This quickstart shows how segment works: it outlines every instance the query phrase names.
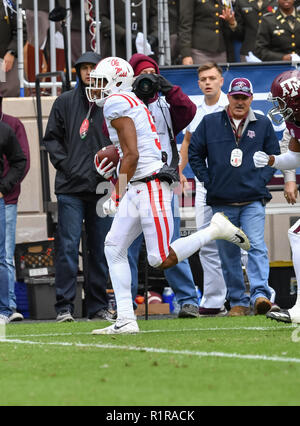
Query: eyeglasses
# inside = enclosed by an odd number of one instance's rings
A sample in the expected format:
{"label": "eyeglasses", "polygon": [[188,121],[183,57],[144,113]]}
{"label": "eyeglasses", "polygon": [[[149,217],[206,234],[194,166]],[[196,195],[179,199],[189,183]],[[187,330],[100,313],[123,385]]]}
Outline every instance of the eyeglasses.
{"label": "eyeglasses", "polygon": [[247,87],[248,86],[243,86],[241,87],[236,85],[236,86],[231,87],[229,91],[229,93],[233,92],[237,92],[239,91],[247,93],[252,93],[251,88]]}

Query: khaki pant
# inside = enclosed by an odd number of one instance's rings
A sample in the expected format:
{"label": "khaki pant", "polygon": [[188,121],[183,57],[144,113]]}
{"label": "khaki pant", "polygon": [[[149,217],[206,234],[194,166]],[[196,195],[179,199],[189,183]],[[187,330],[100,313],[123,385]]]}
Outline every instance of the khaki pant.
{"label": "khaki pant", "polygon": [[209,51],[200,50],[192,48],[191,50],[192,52],[192,56],[194,64],[198,64],[200,65],[206,62],[226,63],[227,62],[227,58],[226,51],[217,53],[207,52]]}

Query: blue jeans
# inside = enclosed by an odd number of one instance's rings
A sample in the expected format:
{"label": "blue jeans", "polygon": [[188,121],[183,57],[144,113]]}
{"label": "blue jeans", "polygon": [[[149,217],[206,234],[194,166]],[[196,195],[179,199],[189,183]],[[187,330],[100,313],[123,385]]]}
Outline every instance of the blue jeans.
{"label": "blue jeans", "polygon": [[225,281],[227,286],[227,300],[229,300],[231,307],[239,305],[248,307],[249,304],[254,305],[256,298],[263,297],[270,299],[271,295],[271,291],[268,284],[269,270],[269,266],[268,251],[264,239],[265,215],[265,208],[261,202],[257,201],[244,206],[230,206],[226,205],[218,206],[213,206],[213,212],[223,212],[233,224],[243,229],[250,241],[251,247],[248,253],[248,260],[247,271],[250,287],[250,298],[245,292],[245,287],[241,261],[241,253],[239,247],[225,240],[217,240],[218,247]]}
{"label": "blue jeans", "polygon": [[[180,306],[187,304],[191,304],[198,307],[198,300],[194,282],[188,259],[187,259],[170,268],[165,270],[164,269],[164,274],[169,284],[173,289],[176,299]],[[128,256],[132,278],[132,286],[131,284],[133,302],[137,294],[138,288],[138,265],[139,255],[143,239],[143,234],[141,234],[131,245],[128,250]],[[180,238],[180,220],[177,195],[174,195],[172,202],[172,209],[174,221],[174,230],[172,240],[173,241]]]}
{"label": "blue jeans", "polygon": [[7,316],[9,316],[13,313],[9,307],[9,289],[8,270],[6,262],[5,238],[6,232],[5,206],[4,199],[0,197],[0,314]]}
{"label": "blue jeans", "polygon": [[108,305],[108,300],[106,291],[108,279],[108,268],[104,252],[104,244],[105,238],[111,226],[112,218],[107,216],[103,218],[99,217],[96,212],[96,202],[84,201],[75,196],[62,194],[57,194],[58,208],[58,220],[56,242],[56,273],[55,277],[56,293],[56,298],[57,302],[55,306],[57,313],[68,310],[73,314],[74,308],[74,301],[76,294],[76,290],[78,267],[79,246],[82,232],[82,225],[84,220],[87,239],[87,281],[85,284],[85,295],[87,314],[89,318],[95,315],[100,309],[107,309]]}
{"label": "blue jeans", "polygon": [[14,261],[15,243],[16,232],[17,214],[17,204],[5,204],[6,224],[6,239],[5,243],[6,253],[6,260],[8,269],[9,285],[9,305],[11,309],[15,310],[17,306],[16,307],[15,284],[15,265]]}

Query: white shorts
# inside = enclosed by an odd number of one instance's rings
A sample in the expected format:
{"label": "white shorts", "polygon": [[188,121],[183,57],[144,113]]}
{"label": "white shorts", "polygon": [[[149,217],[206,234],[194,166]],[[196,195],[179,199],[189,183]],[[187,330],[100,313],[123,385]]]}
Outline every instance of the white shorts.
{"label": "white shorts", "polygon": [[112,226],[105,240],[105,245],[111,245],[116,246],[121,250],[128,249],[134,240],[143,232],[146,244],[148,263],[154,267],[158,267],[168,257],[169,251],[169,246],[173,233],[173,218],[171,206],[171,202],[173,194],[169,184],[156,179],[146,183],[137,182],[129,185],[127,192],[122,199],[113,221]]}

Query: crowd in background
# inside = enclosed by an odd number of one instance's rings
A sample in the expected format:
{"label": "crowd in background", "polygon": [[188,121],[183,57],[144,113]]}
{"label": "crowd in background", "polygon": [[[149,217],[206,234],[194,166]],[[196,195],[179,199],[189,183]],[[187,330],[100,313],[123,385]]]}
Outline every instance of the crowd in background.
{"label": "crowd in background", "polygon": [[[188,0],[168,0],[168,7],[171,65],[184,65],[201,64],[208,61],[220,63],[271,61],[297,61],[300,54],[300,0],[204,0],[200,1]],[[18,55],[17,36],[17,18],[13,7],[15,2],[4,0],[0,2],[0,58],[3,58],[6,75],[6,84],[0,83],[0,91],[3,96],[18,96],[19,88],[16,59]],[[138,0],[132,0],[131,5],[131,31],[132,53],[145,53],[159,62],[162,51],[159,45],[158,2],[154,0],[146,0],[147,28],[147,44],[143,44],[143,25],[142,2]],[[24,28],[23,32],[25,77],[27,81],[35,81],[33,0],[23,0],[22,5],[24,12]],[[49,12],[49,1],[41,0],[38,3],[38,32],[40,52],[40,72],[50,71]],[[112,56],[111,38],[111,21],[110,0],[99,1],[100,27],[100,52],[102,57]],[[129,60],[126,56],[127,41],[126,36],[125,5],[124,0],[115,0],[114,20],[115,30],[116,56]],[[81,54],[81,6],[79,1],[71,0],[71,56],[72,68]],[[61,26],[56,22],[56,58],[58,71],[65,69],[64,47]],[[86,8],[85,32],[86,38],[86,50],[91,50],[90,16]],[[56,0],[55,7],[65,7],[64,0]],[[144,52],[145,45],[148,50]]]}

